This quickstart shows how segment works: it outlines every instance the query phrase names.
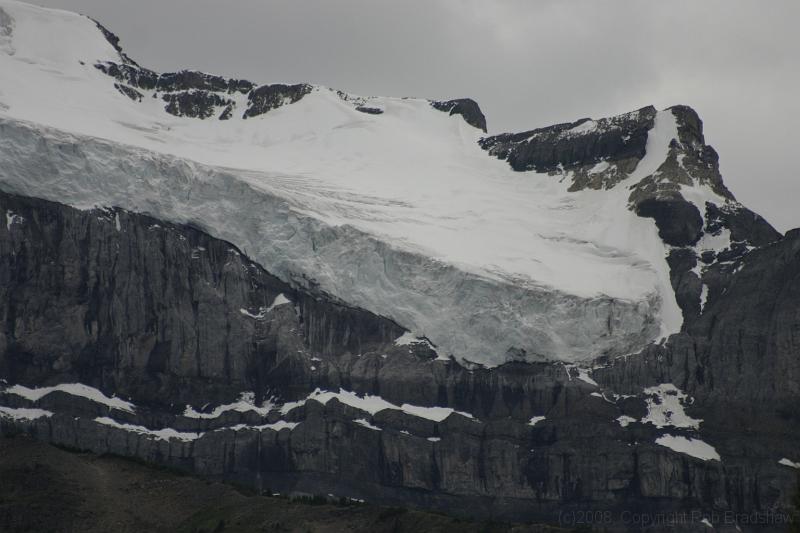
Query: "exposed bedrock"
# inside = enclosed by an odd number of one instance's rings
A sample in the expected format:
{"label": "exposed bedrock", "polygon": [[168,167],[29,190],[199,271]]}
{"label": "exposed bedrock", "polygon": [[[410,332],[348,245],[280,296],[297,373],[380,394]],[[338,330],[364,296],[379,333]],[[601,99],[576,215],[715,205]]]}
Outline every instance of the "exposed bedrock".
{"label": "exposed bedrock", "polygon": [[480,141],[481,146],[495,157],[508,161],[512,168],[519,171],[533,170],[539,172],[549,172],[595,164],[604,161],[613,161],[626,172],[630,172],[645,154],[648,131],[653,127],[656,111],[654,107],[648,106],[637,111],[596,121],[586,118],[574,122],[555,125],[519,133],[508,133],[487,137]]}
{"label": "exposed bedrock", "polygon": [[[285,284],[245,257],[239,250],[192,227],[171,224],[116,208],[82,211],[42,200],[0,193],[6,224],[0,224],[1,287],[0,379],[33,387],[78,381],[128,399],[137,406],[131,413],[59,391],[34,400],[0,391],[0,404],[6,409],[41,409],[53,415],[0,416],[0,432],[27,432],[43,440],[100,453],[116,453],[258,487],[361,497],[372,501],[437,508],[472,515],[557,521],[557,512],[568,508],[725,511],[784,510],[794,486],[794,470],[778,464],[780,457],[793,457],[798,443],[798,346],[793,334],[800,321],[800,233],[791,232],[779,242],[748,254],[739,265],[719,265],[703,276],[711,289],[701,317],[668,343],[619,360],[592,373],[599,386],[576,369],[557,363],[511,363],[492,369],[466,367],[441,359],[424,343],[395,343],[404,330],[387,319],[344,305],[321,293]],[[644,386],[672,382],[696,398],[685,409],[703,424],[691,435],[712,444],[722,459],[702,460],[654,443],[663,433],[686,434],[680,426],[661,429],[641,421],[648,411],[641,393]],[[187,403],[206,413],[250,390],[257,400],[301,400],[316,388],[376,395],[396,405],[449,407],[463,413],[434,420],[395,408],[368,412],[333,398],[325,403],[311,400],[285,411],[274,409],[267,415],[234,411],[203,417],[185,415]],[[146,432],[173,427],[180,438],[159,438]],[[620,416],[634,421],[623,427]]]}
{"label": "exposed bedrock", "polygon": [[435,109],[442,111],[447,112],[451,115],[460,115],[466,122],[474,127],[486,132],[487,128],[486,119],[478,104],[474,100],[467,98],[458,99],[443,101],[432,101],[431,104]]}
{"label": "exposed bedrock", "polygon": [[697,207],[690,203],[683,200],[669,200],[647,199],[640,201],[636,208],[636,212],[639,216],[653,218],[659,230],[659,235],[664,242],[671,246],[690,246],[696,244],[702,235],[703,219]]}
{"label": "exposed bedrock", "polygon": [[[219,394],[259,388],[264,360],[277,367],[288,359],[286,354],[304,346],[324,355],[366,351],[397,339],[405,331],[389,320],[327,300],[321,301],[310,292],[291,288],[244,257],[235,247],[190,227],[173,225],[118,209],[81,211],[64,207],[54,208],[49,202],[2,194],[2,207],[8,221],[6,237],[0,243],[0,273],[4,328],[0,336],[0,369],[14,382],[41,382],[54,374],[147,401],[214,402],[215,387],[234,387]],[[289,315],[293,332],[278,321],[265,320],[266,315]],[[290,303],[267,311],[281,293]]]}
{"label": "exposed bedrock", "polygon": [[674,383],[699,398],[737,405],[736,410],[744,410],[754,415],[762,410],[779,412],[796,426],[800,425],[800,410],[797,406],[800,393],[800,308],[800,230],[791,230],[782,239],[735,260],[716,263],[703,272],[702,281],[707,287],[707,297],[702,311],[685,324],[683,332],[675,336],[665,346],[651,346],[638,357],[618,360],[612,369],[598,370],[601,376],[608,376],[609,384],[620,390],[633,385],[638,386],[657,381]]}

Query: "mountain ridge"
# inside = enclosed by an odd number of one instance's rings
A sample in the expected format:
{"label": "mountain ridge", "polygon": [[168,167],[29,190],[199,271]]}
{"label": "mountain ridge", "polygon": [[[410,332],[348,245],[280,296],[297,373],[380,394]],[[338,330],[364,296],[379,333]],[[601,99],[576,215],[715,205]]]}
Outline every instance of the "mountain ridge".
{"label": "mountain ridge", "polygon": [[[36,185],[27,176],[40,173],[30,147],[15,146],[15,168],[4,175],[7,190],[71,203],[77,206],[114,205],[179,222],[191,222],[246,249],[280,278],[306,277],[328,293],[392,319],[439,346],[443,354],[490,365],[516,358],[578,360],[631,352],[680,330],[682,319],[665,259],[669,246],[695,246],[703,235],[722,232],[707,251],[715,253],[734,246],[725,233],[727,220],[747,218],[721,183],[714,152],[702,143],[702,126],[695,114],[678,106],[662,113],[650,108],[608,119],[570,123],[578,132],[557,140],[558,160],[523,171],[491,157],[502,143],[513,142],[502,150],[525,158],[533,145],[529,133],[482,136],[486,119],[471,99],[437,101],[354,96],[310,85],[262,85],[190,71],[158,74],[134,64],[121,50],[118,39],[92,20],[64,13],[37,15],[59,32],[82,33],[72,52],[31,41],[44,30],[28,21],[24,4],[4,3],[21,20],[11,37],[39,55],[20,63],[18,54],[4,60],[19,76],[5,85],[7,137],[27,138],[22,121],[70,133],[53,142],[75,143],[77,152],[63,151],[60,168]],[[271,205],[279,199],[280,233],[296,235],[291,241],[258,238],[257,230],[275,225],[274,216],[250,211],[232,195],[224,206],[192,195],[198,179],[182,170],[163,173],[170,184],[147,178],[134,186],[123,169],[99,160],[106,150],[120,151],[119,159],[134,163],[138,152],[157,167],[189,169],[199,163],[212,166],[207,175],[225,173],[229,185],[215,192],[223,197],[243,187]],[[733,213],[717,219],[714,231],[704,232],[707,199]],[[71,105],[54,108],[43,86],[55,86],[69,94]],[[343,266],[341,250],[357,250],[358,264]],[[249,220],[234,227],[225,219],[230,208]],[[172,206],[152,194],[160,187],[171,188]],[[98,168],[120,180],[116,187],[94,175]],[[638,186],[629,196],[616,184]],[[655,219],[658,234],[642,216]],[[473,288],[454,293],[457,283]],[[176,187],[184,190],[178,209]],[[462,301],[465,293],[476,294],[471,302]],[[687,140],[671,148],[671,138]],[[115,145],[92,142],[87,135]],[[576,324],[586,325],[576,337]],[[356,277],[339,274],[350,269]]]}

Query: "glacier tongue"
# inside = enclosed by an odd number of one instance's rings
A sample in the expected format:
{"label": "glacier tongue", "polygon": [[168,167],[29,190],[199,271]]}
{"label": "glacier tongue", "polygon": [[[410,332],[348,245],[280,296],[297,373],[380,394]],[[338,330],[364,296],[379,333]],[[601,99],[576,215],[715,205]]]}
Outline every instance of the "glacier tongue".
{"label": "glacier tongue", "polygon": [[681,318],[670,283],[664,247],[651,220],[637,217],[627,206],[628,185],[655,171],[665,158],[670,140],[676,135],[673,113],[660,112],[648,137],[646,154],[630,177],[612,189],[570,192],[558,175],[513,172],[505,163],[490,157],[476,144],[481,132],[455,117],[433,109],[427,100],[371,97],[370,101],[382,114],[362,114],[335,92],[318,86],[302,99],[247,120],[201,120],[165,114],[162,101],[150,94],[137,103],[114,89],[114,80],[92,66],[96,61],[119,60],[117,53],[90,20],[76,15],[0,0],[10,28],[5,51],[0,50],[0,94],[0,188],[83,207],[115,205],[175,222],[192,222],[240,247],[272,273],[297,283],[313,283],[344,301],[382,314],[434,342],[441,353],[493,366],[512,358],[582,361],[604,354],[626,354],[679,329]]}

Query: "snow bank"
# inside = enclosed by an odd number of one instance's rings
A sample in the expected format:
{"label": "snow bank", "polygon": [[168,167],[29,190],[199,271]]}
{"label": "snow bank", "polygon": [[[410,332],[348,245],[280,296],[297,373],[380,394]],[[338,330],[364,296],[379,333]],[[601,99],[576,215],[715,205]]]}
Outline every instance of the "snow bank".
{"label": "snow bank", "polygon": [[787,458],[782,458],[779,462],[780,465],[791,467],[791,468],[800,469],[800,461],[796,462],[791,461]]}
{"label": "snow bank", "polygon": [[135,408],[134,404],[116,397],[109,397],[97,389],[78,383],[67,383],[48,387],[30,388],[20,385],[11,386],[4,390],[5,393],[17,395],[32,401],[36,401],[53,392],[59,391],[74,396],[82,397],[111,408],[133,413]]}
{"label": "snow bank", "polygon": [[172,440],[178,440],[186,442],[193,441],[201,437],[204,433],[184,432],[180,432],[171,428],[165,428],[157,430],[152,430],[142,426],[118,422],[112,418],[106,417],[99,417],[94,420],[97,423],[130,432],[141,434],[154,439],[167,441]]}
{"label": "snow bank", "polygon": [[317,389],[304,400],[286,403],[281,409],[281,413],[285,414],[309,400],[313,400],[325,404],[334,398],[343,403],[374,415],[379,412],[386,409],[400,410],[408,414],[433,421],[440,422],[455,413],[474,420],[473,414],[460,411],[447,407],[427,407],[405,404],[398,406],[378,396],[368,395],[360,396],[356,393],[342,389],[338,392],[324,391]]}
{"label": "snow bank", "polygon": [[229,427],[222,428],[214,431],[232,430],[237,431],[248,430],[259,431],[270,430],[278,432],[284,429],[289,429],[290,431],[297,427],[300,423],[298,422],[290,422],[282,420],[275,421],[277,422],[261,425],[252,425],[240,424]]}
{"label": "snow bank", "polygon": [[645,399],[647,405],[648,413],[640,422],[654,424],[658,428],[669,427],[698,429],[702,420],[689,417],[685,412],[684,405],[689,400],[688,396],[674,385],[667,383],[644,389]]}
{"label": "snow bank", "polygon": [[51,417],[53,413],[46,410],[35,408],[15,408],[0,406],[0,418],[8,418],[17,421],[31,421],[43,417]]}
{"label": "snow bank", "polygon": [[183,417],[202,419],[214,419],[229,411],[244,412],[252,411],[261,416],[266,416],[274,406],[273,402],[265,401],[259,406],[255,404],[255,394],[252,392],[243,392],[237,401],[230,404],[226,404],[215,407],[210,413],[198,412],[189,405],[187,405],[183,413]]}
{"label": "snow bank", "polygon": [[530,419],[530,420],[528,424],[531,426],[535,426],[540,422],[546,420],[546,416],[535,416]]}
{"label": "snow bank", "polygon": [[656,444],[669,448],[677,452],[681,453],[706,461],[712,460],[721,461],[720,457],[715,448],[701,440],[689,437],[668,435],[663,435],[656,440]]}
{"label": "snow bank", "polygon": [[626,415],[622,415],[616,419],[622,428],[626,427],[632,423],[636,422],[636,419],[632,417]]}

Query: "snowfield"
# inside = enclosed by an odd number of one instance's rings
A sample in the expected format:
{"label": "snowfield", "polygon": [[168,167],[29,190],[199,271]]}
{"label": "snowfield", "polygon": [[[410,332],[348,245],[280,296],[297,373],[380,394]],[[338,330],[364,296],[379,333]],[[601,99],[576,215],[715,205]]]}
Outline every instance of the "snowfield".
{"label": "snowfield", "polygon": [[93,22],[79,15],[0,0],[0,189],[62,202],[84,209],[113,205],[176,222],[191,222],[236,245],[274,274],[297,285],[313,282],[344,301],[394,319],[415,335],[429,338],[440,354],[494,366],[514,357],[535,360],[586,361],[603,354],[625,354],[679,330],[682,320],[669,280],[665,249],[652,220],[638,217],[627,208],[628,186],[653,173],[666,158],[670,140],[678,135],[673,114],[660,111],[647,140],[647,153],[629,178],[611,190],[568,192],[569,181],[545,174],[513,172],[506,162],[491,157],[476,144],[482,133],[457,117],[436,110],[424,99],[370,98],[367,105],[385,110],[381,115],[364,114],[328,88],[316,87],[301,100],[253,118],[228,120],[180,118],[164,113],[164,101],[148,94],[138,103],[114,90],[114,80],[92,66],[99,61],[121,61]]}

